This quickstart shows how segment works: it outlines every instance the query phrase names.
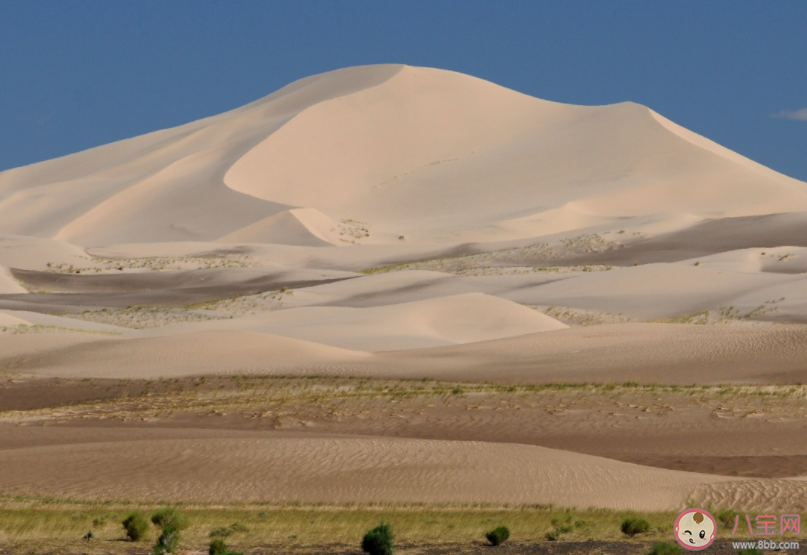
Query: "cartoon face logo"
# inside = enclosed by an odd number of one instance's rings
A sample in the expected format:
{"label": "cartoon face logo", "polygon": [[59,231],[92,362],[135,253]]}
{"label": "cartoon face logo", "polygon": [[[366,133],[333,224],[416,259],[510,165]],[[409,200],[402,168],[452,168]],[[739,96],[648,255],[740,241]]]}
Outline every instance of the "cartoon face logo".
{"label": "cartoon face logo", "polygon": [[676,519],[674,527],[674,531],[676,539],[681,546],[688,550],[695,551],[705,549],[713,543],[716,533],[716,522],[714,518],[708,511],[698,508],[689,508],[680,513]]}

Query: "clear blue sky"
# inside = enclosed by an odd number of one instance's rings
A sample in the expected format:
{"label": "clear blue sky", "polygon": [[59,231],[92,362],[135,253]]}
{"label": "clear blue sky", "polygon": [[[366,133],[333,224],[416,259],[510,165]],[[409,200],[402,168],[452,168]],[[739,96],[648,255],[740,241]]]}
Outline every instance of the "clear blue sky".
{"label": "clear blue sky", "polygon": [[671,119],[726,146],[788,175],[807,180],[807,109],[807,76],[807,1],[553,1],[325,1],[79,1],[6,0],[0,3],[0,170],[39,161],[226,111],[266,95],[297,78],[347,66],[378,63],[401,63],[450,69],[477,76],[537,97],[569,103],[602,104],[631,100],[648,106]]}

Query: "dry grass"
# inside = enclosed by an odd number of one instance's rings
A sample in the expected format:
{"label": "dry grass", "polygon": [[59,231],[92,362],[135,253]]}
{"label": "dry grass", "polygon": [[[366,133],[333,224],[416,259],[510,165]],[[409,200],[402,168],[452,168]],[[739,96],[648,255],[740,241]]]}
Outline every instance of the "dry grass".
{"label": "dry grass", "polygon": [[120,335],[120,333],[112,331],[94,330],[71,328],[58,326],[42,325],[30,325],[22,324],[17,326],[8,326],[0,327],[0,333],[13,334],[43,333],[66,332],[84,333],[106,335]]}
{"label": "dry grass", "polygon": [[272,291],[251,295],[241,295],[218,300],[176,307],[146,306],[134,306],[120,309],[106,308],[99,310],[90,310],[79,313],[68,313],[61,316],[99,323],[135,329],[153,328],[172,324],[226,319],[282,309],[286,299],[295,293],[291,290],[284,289],[279,291]]}
{"label": "dry grass", "polygon": [[56,273],[83,274],[114,273],[126,271],[176,271],[197,269],[233,268],[256,267],[261,265],[253,257],[246,255],[218,254],[209,256],[152,257],[118,259],[99,257],[93,257],[86,261],[82,261],[82,265],[48,263],[46,271]]}
{"label": "dry grass", "polygon": [[742,385],[694,386],[642,385],[630,382],[621,384],[574,384],[564,383],[505,385],[486,383],[458,383],[427,380],[378,380],[361,378],[229,376],[149,381],[115,381],[125,390],[138,391],[137,395],[126,394],[112,398],[23,411],[0,411],[0,423],[52,423],[106,419],[125,421],[162,419],[184,414],[206,417],[228,416],[263,422],[273,428],[310,427],[314,421],[322,425],[329,422],[360,421],[369,418],[387,420],[408,416],[426,417],[449,410],[456,412],[491,410],[504,413],[518,412],[525,418],[534,411],[536,415],[557,414],[580,409],[596,414],[618,413],[628,418],[664,417],[672,412],[692,409],[721,418],[807,418],[807,386]]}

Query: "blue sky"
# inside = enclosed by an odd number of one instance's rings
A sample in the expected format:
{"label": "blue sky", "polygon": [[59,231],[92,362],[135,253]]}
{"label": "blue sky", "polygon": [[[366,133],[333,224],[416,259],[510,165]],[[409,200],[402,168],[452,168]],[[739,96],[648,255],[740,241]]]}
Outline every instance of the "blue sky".
{"label": "blue sky", "polygon": [[450,69],[477,76],[534,96],[567,103],[604,104],[630,100],[647,105],[676,122],[783,173],[807,181],[807,2],[727,1],[490,1],[248,1],[69,1],[11,0],[0,3],[0,170],[39,161],[226,111],[266,95],[297,78],[347,66],[378,63],[401,63]]}

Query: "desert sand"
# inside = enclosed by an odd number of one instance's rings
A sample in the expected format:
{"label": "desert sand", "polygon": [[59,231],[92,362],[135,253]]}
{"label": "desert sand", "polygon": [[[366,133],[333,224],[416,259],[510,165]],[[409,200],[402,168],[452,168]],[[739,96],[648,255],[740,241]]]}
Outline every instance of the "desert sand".
{"label": "desert sand", "polygon": [[[467,75],[429,68],[383,65],[348,68],[303,79],[244,107],[191,123],[0,173],[0,374],[10,387],[29,383],[27,411],[67,402],[84,380],[124,383],[209,376],[361,378],[377,384],[386,380],[441,380],[455,384],[611,384],[786,387],[807,381],[807,184],[766,168],[631,102],[602,106],[577,106],[540,100]],[[247,431],[239,424],[208,433],[209,420],[195,420],[174,435],[169,417],[76,429],[54,419],[11,414],[21,408],[7,400],[0,403],[0,492],[99,499],[543,504],[669,510],[695,497],[715,504],[790,509],[803,508],[807,449],[802,412],[796,407],[784,414],[722,427],[719,415],[692,421],[690,408],[661,412],[672,425],[631,430],[647,447],[640,450],[629,434],[615,434],[607,409],[590,413],[595,424],[581,435],[579,421],[548,435],[551,421],[510,419],[499,436],[495,411],[434,415],[426,426],[368,428],[357,420],[284,435],[276,428]],[[671,440],[671,428],[683,424],[701,430],[698,441]],[[15,432],[42,426],[42,442],[28,445]],[[128,464],[140,469],[141,481],[130,482],[117,469]],[[731,414],[711,389],[712,415]],[[720,443],[723,432],[758,441]],[[778,394],[804,399],[802,390],[775,389]],[[104,398],[101,386],[79,399]],[[56,460],[64,472],[48,472]]]}

